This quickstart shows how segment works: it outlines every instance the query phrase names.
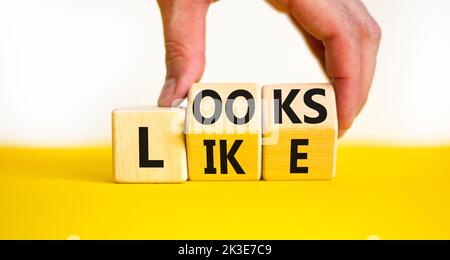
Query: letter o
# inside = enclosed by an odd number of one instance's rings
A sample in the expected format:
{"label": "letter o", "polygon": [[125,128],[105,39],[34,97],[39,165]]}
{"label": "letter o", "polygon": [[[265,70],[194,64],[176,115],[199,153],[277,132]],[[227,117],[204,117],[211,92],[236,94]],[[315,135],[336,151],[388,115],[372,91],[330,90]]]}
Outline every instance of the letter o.
{"label": "letter o", "polygon": [[[208,90],[203,90],[197,94],[193,102],[193,114],[196,120],[200,123],[204,125],[211,125],[213,124],[219,119],[222,112],[222,101],[219,95],[216,91],[206,89]],[[214,112],[212,116],[208,118],[203,117],[200,110],[200,104],[204,97],[209,97],[213,98],[215,106]]]}
{"label": "letter o", "polygon": [[[236,90],[234,91],[228,96],[225,107],[225,111],[227,116],[230,121],[237,125],[241,125],[245,124],[249,122],[253,116],[255,112],[255,102],[254,98],[251,93],[245,90],[239,89],[241,90]],[[248,104],[248,109],[246,114],[244,117],[238,118],[234,115],[233,110],[233,104],[235,100],[235,99],[240,96],[241,96],[245,98]]]}

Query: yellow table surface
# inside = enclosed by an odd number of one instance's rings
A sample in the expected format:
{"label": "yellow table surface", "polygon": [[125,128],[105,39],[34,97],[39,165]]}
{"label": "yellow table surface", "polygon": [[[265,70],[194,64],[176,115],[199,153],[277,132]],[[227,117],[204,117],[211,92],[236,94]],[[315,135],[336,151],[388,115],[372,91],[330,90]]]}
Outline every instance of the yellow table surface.
{"label": "yellow table surface", "polygon": [[0,148],[0,239],[66,239],[70,237],[85,239],[364,239],[370,238],[391,239],[450,239],[450,146],[434,147],[406,147],[355,145],[343,144],[338,148],[337,178],[332,181],[280,182],[255,181],[245,182],[190,182],[183,184],[112,184],[111,148],[107,147],[78,148],[68,149]]}

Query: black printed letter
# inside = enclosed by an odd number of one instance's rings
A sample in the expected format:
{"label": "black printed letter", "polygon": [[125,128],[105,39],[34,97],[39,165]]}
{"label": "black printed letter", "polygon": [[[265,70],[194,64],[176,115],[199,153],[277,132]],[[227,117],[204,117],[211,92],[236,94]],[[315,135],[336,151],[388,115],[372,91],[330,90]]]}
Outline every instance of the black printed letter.
{"label": "black printed letter", "polygon": [[315,95],[320,95],[325,96],[325,89],[315,88],[316,89],[311,89],[306,92],[304,96],[304,102],[308,107],[317,111],[318,112],[318,116],[314,118],[309,117],[305,115],[304,119],[305,123],[316,124],[317,124],[321,123],[325,121],[327,117],[327,111],[325,107],[321,104],[320,104],[316,102],[311,98]]}
{"label": "black printed letter", "polygon": [[275,101],[274,108],[275,124],[281,124],[282,122],[282,110],[284,110],[287,115],[292,122],[293,123],[302,123],[290,106],[290,105],[300,91],[299,89],[291,89],[287,97],[284,101],[284,102],[281,101],[282,97],[282,93],[281,89],[275,89],[274,92],[274,103]]}
{"label": "black printed letter", "polygon": [[214,153],[213,149],[216,144],[216,141],[214,140],[204,140],[204,146],[206,146],[206,155],[207,167],[203,170],[205,170],[205,174],[216,174],[217,172],[216,168],[214,166]]}
{"label": "black printed letter", "polygon": [[148,127],[139,127],[139,167],[142,168],[164,168],[164,161],[162,160],[149,160],[149,144],[148,131]]}
{"label": "black printed letter", "polygon": [[221,170],[221,174],[226,174],[228,173],[227,166],[227,162],[229,161],[236,172],[238,174],[245,174],[244,170],[242,168],[238,162],[235,158],[235,155],[240,146],[243,142],[243,140],[236,140],[233,144],[229,152],[227,154],[227,141],[225,140],[220,140],[220,152]]}
{"label": "black printed letter", "polygon": [[298,167],[298,160],[301,159],[307,159],[307,153],[299,153],[298,150],[298,146],[307,146],[310,140],[306,139],[292,139],[291,142],[291,146],[290,167],[290,172],[291,174],[295,174],[299,173],[301,174],[308,173],[308,167]]}

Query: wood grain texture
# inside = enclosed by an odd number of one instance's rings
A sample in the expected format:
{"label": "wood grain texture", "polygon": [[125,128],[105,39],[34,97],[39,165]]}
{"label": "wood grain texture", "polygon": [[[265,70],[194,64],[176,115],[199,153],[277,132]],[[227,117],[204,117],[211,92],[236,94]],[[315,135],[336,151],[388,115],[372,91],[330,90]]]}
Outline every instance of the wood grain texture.
{"label": "wood grain texture", "polygon": [[[256,84],[195,84],[191,89],[188,96],[188,105],[186,117],[186,137],[188,160],[189,180],[259,180],[261,176],[261,121],[260,90]],[[199,110],[205,118],[212,118],[217,111],[221,110],[220,116],[215,117],[214,123],[208,124],[204,124],[194,117],[194,108],[195,98],[204,90],[211,90],[219,95],[221,102],[216,104],[212,97],[205,96],[200,103]],[[234,154],[233,154],[242,171],[237,168],[228,160],[223,161],[224,149],[229,153],[233,146],[238,147]],[[214,146],[210,146],[213,154],[213,165],[207,163],[207,157],[208,149],[205,145],[205,140],[208,142],[214,142]],[[231,114],[240,119],[248,115],[248,122],[242,120],[242,122],[230,120]],[[246,100],[243,96],[239,96],[239,93],[250,93],[253,98],[251,101]],[[229,100],[227,109],[227,101],[233,92],[237,97],[233,100]],[[253,104],[253,113],[250,113],[249,102]],[[214,168],[215,174],[206,169]],[[222,171],[225,165],[227,171]]]}
{"label": "wood grain texture", "polygon": [[[333,178],[335,174],[335,168],[337,137],[337,119],[334,90],[330,84],[280,84],[264,86],[262,91],[263,101],[263,179],[268,180],[320,180]],[[319,118],[325,114],[320,112],[320,105],[326,109],[326,117],[323,121]],[[286,111],[290,107],[297,117],[293,116],[289,117]],[[286,100],[285,109],[280,107]],[[289,95],[293,101],[289,104]],[[276,118],[281,113],[281,120]],[[322,121],[318,123],[311,123],[315,121]],[[309,107],[307,103],[314,108]]]}
{"label": "wood grain texture", "polygon": [[[115,181],[119,183],[179,183],[187,180],[187,173],[186,150],[183,130],[185,115],[185,110],[182,108],[140,108],[118,109],[112,112],[114,175]],[[143,128],[143,133],[147,133],[146,139],[141,137],[141,141],[148,140],[147,146],[148,155],[143,159],[163,161],[163,167],[157,167],[140,164],[140,128]]]}

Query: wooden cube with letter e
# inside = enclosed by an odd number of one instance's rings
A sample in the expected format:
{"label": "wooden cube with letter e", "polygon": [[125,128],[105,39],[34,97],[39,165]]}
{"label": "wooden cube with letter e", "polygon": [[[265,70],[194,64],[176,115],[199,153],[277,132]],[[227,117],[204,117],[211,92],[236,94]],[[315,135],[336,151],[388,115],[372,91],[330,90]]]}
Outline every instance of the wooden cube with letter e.
{"label": "wooden cube with letter e", "polygon": [[337,118],[334,89],[331,84],[282,84],[264,86],[262,91],[263,101],[263,180],[321,180],[334,178],[335,168],[337,137]]}
{"label": "wooden cube with letter e", "polygon": [[179,183],[187,180],[187,172],[186,151],[184,135],[183,131],[185,118],[185,109],[181,108],[154,108],[136,108],[120,109],[114,110],[112,114],[113,138],[114,177],[116,182],[123,183]]}
{"label": "wooden cube with letter e", "polygon": [[186,139],[187,147],[189,180],[259,180],[261,175],[261,127],[260,90],[256,84],[193,84],[188,96],[188,105],[186,119]]}

